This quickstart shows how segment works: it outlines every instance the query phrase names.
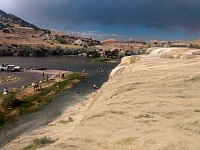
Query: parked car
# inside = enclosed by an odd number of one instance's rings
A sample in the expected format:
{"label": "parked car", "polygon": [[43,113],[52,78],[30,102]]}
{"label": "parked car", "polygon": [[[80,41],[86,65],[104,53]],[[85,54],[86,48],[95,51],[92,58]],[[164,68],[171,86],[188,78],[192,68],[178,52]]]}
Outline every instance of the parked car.
{"label": "parked car", "polygon": [[41,68],[35,67],[31,70],[47,70],[47,68]]}
{"label": "parked car", "polygon": [[16,66],[7,64],[2,64],[0,67],[0,71],[9,71],[16,72],[21,70],[21,67],[20,66]]}

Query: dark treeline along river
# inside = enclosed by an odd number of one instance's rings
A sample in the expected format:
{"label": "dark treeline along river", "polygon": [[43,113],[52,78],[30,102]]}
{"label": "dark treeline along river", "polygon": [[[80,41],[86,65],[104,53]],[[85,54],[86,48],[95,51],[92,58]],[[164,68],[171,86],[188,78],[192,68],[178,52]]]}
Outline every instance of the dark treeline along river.
{"label": "dark treeline along river", "polygon": [[[87,73],[91,73],[89,77],[83,81],[80,82],[70,89],[61,93],[57,94],[53,101],[45,106],[41,110],[19,118],[11,124],[8,125],[0,131],[0,148],[2,147],[10,141],[14,139],[21,134],[32,130],[37,128],[50,122],[57,117],[62,113],[64,109],[71,105],[84,100],[87,95],[94,91],[92,86],[95,83],[99,89],[102,84],[108,80],[108,76],[111,71],[114,67],[118,65],[118,63],[100,62],[92,62],[90,58],[74,56],[53,56],[51,57],[0,57],[0,64],[6,63],[15,65],[19,66],[23,69],[31,69],[35,67],[41,68],[54,69],[64,70],[76,72],[81,72],[84,68]],[[105,70],[104,76],[101,76],[100,73],[99,68],[104,68]],[[78,91],[81,95],[77,96],[74,94]]]}

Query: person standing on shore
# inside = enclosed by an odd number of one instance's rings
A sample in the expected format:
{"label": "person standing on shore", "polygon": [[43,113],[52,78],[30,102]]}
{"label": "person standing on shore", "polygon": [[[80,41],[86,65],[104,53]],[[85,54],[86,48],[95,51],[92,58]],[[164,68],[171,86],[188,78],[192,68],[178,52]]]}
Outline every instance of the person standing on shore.
{"label": "person standing on shore", "polygon": [[8,91],[6,87],[4,87],[4,90],[3,94],[6,95],[8,94]]}

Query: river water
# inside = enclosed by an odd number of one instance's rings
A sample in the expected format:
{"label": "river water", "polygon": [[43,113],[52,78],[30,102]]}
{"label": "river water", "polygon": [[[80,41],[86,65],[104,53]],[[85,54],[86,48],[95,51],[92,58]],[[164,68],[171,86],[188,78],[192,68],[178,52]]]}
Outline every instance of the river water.
{"label": "river water", "polygon": [[[36,67],[41,68],[65,70],[76,72],[81,72],[84,68],[87,73],[90,73],[90,77],[85,80],[80,82],[70,89],[61,93],[57,94],[53,101],[45,106],[39,111],[19,118],[15,120],[12,124],[10,124],[0,131],[0,148],[2,147],[10,141],[14,139],[21,134],[30,131],[48,123],[60,115],[63,111],[65,109],[71,105],[84,100],[87,95],[94,91],[92,86],[95,83],[99,89],[102,84],[108,80],[108,76],[111,71],[118,63],[98,62],[92,62],[90,58],[71,56],[56,56],[52,57],[0,57],[0,64],[6,63],[21,66],[21,68],[25,68],[30,69]],[[105,73],[103,77],[100,74],[99,68],[105,68]],[[75,95],[76,92],[80,92],[80,96]]]}

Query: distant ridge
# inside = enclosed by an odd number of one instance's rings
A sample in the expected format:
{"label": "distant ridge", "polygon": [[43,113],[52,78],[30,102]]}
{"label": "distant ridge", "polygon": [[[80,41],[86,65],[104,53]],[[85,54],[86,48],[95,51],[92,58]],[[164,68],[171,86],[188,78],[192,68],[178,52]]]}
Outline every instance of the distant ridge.
{"label": "distant ridge", "polygon": [[101,41],[102,44],[114,44],[121,43],[121,41],[114,39],[109,39]]}
{"label": "distant ridge", "polygon": [[134,43],[132,44],[136,43],[140,43],[144,44],[147,42],[137,41],[133,40],[125,41],[121,41],[114,39],[109,39],[101,41],[102,44],[112,44],[125,43],[131,43],[129,44]]}

